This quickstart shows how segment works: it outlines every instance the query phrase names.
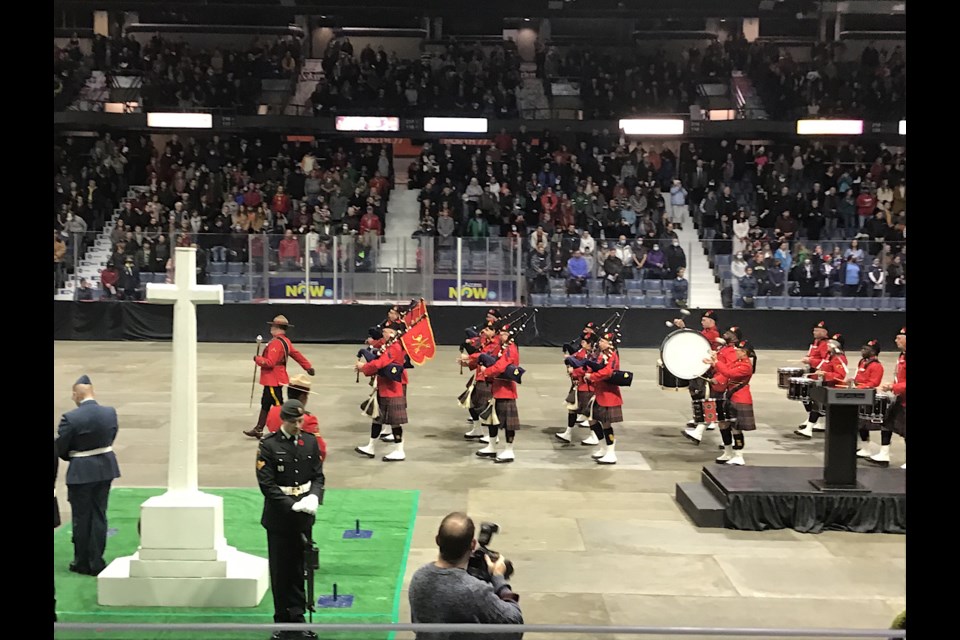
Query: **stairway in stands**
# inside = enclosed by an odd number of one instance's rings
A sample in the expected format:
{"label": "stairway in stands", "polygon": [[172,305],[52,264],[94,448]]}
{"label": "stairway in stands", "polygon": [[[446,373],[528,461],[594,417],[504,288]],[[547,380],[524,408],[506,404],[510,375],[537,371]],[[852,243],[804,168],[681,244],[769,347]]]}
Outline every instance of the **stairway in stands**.
{"label": "stairway in stands", "polygon": [[301,68],[294,93],[286,107],[285,111],[285,115],[305,115],[304,110],[318,82],[324,75],[321,59],[306,59]]}
{"label": "stairway in stands", "polygon": [[[81,278],[85,278],[90,284],[95,300],[99,299],[102,292],[100,286],[100,272],[106,267],[112,253],[112,244],[110,237],[122,209],[118,207],[114,211],[111,219],[105,222],[103,230],[98,233],[92,245],[89,246],[75,268],[75,282],[72,276],[65,282],[65,286],[57,291],[53,298],[57,300],[74,300],[74,288]],[[149,191],[149,186],[133,186],[128,189],[126,198],[133,199]]]}
{"label": "stairway in stands", "polygon": [[769,118],[756,91],[750,78],[743,71],[733,71],[731,75],[731,93],[737,107],[742,116],[747,119],[758,119],[765,120]]}
{"label": "stairway in stands", "polygon": [[411,238],[419,223],[419,189],[407,190],[407,168],[410,158],[395,158],[393,163],[395,187],[391,192],[387,207],[386,226],[381,241],[378,268],[384,270],[390,269],[415,270],[417,265],[416,260],[417,242]]}
{"label": "stairway in stands", "polygon": [[720,291],[715,276],[693,223],[691,216],[688,212],[684,217],[682,229],[677,231],[678,238],[687,255],[687,279],[689,283],[689,295],[688,306],[692,308],[722,308]]}

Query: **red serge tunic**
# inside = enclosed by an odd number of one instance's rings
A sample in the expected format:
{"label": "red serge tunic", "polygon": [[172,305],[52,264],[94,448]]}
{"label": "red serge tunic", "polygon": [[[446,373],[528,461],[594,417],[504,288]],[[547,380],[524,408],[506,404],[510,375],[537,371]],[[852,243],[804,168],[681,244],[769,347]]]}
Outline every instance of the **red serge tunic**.
{"label": "red serge tunic", "polygon": [[858,365],[858,369],[854,380],[856,388],[876,388],[880,386],[883,377],[884,371],[883,365],[874,357],[867,359],[861,359]]}
{"label": "red serge tunic", "polygon": [[739,359],[729,363],[718,360],[715,366],[717,372],[714,377],[718,385],[725,390],[739,386],[730,397],[731,402],[737,404],[752,405],[752,396],[749,385],[753,372],[753,367],[751,361],[747,359]]}
{"label": "red serge tunic", "polygon": [[299,352],[285,335],[278,335],[269,342],[262,355],[255,357],[255,363],[261,368],[260,377],[260,384],[264,386],[276,387],[288,384],[289,379],[286,369],[286,355],[283,344],[286,344],[290,356],[305,370],[311,369],[312,366],[308,359]]}
{"label": "red serge tunic", "polygon": [[520,366],[519,351],[515,343],[510,343],[506,347],[498,360],[491,366],[486,368],[484,374],[485,379],[491,380],[492,386],[492,394],[495,399],[515,399],[518,397],[517,392],[517,384],[510,380],[502,380],[495,377],[506,370],[507,365],[512,364],[515,366]]}
{"label": "red serge tunic", "polygon": [[899,354],[894,381],[892,388],[893,393],[897,395],[899,403],[904,407],[906,406],[906,352]]}
{"label": "red serge tunic", "polygon": [[604,354],[600,357],[604,360],[604,367],[599,371],[591,375],[591,382],[595,390],[596,403],[602,407],[608,407],[621,406],[623,405],[620,387],[609,383],[608,381],[612,374],[620,369],[619,355],[615,351],[608,354]]}
{"label": "red serge tunic", "polygon": [[404,355],[402,347],[399,342],[395,342],[378,358],[364,364],[361,371],[366,377],[377,375],[377,395],[386,398],[403,396],[403,382],[396,382],[377,373],[382,369],[392,365],[398,367],[402,370],[404,362]]}

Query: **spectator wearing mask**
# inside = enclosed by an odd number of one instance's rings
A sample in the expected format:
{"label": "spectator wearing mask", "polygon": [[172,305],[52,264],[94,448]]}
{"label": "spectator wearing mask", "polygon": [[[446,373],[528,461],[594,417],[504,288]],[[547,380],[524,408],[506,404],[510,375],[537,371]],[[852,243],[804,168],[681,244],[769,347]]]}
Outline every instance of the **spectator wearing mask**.
{"label": "spectator wearing mask", "polygon": [[747,267],[744,275],[740,280],[740,299],[744,308],[753,308],[755,304],[755,299],[758,294],[759,288],[759,284],[755,278],[753,268]]}
{"label": "spectator wearing mask", "polygon": [[745,250],[749,241],[748,235],[750,227],[745,211],[741,211],[736,214],[732,227],[733,239],[732,253],[740,253]]}
{"label": "spectator wearing mask", "polygon": [[634,279],[634,268],[636,265],[634,252],[625,235],[621,235],[618,240],[614,248],[617,257],[623,265],[623,279]]}
{"label": "spectator wearing mask", "polygon": [[665,254],[660,249],[660,245],[656,242],[647,254],[645,266],[646,272],[646,277],[653,279],[662,279],[667,275],[665,270],[666,264]]}
{"label": "spectator wearing mask", "polygon": [[670,211],[669,220],[678,228],[682,228],[682,224],[685,216],[688,210],[687,198],[688,194],[687,190],[683,187],[679,179],[674,179],[670,189]]}
{"label": "spectator wearing mask", "polygon": [[871,297],[882,297],[884,292],[886,277],[886,273],[882,266],[879,258],[874,258],[871,266],[867,271],[868,292]]}
{"label": "spectator wearing mask", "polygon": [[745,276],[748,265],[743,253],[741,252],[735,254],[731,262],[730,268],[731,272],[732,287],[732,291],[734,299],[738,299],[740,295],[739,287],[740,279]]}
{"label": "spectator wearing mask", "polygon": [[673,290],[673,297],[675,305],[681,308],[685,308],[687,305],[689,287],[689,283],[685,278],[685,268],[680,268],[674,281]]}
{"label": "spectator wearing mask", "polygon": [[280,262],[280,268],[284,270],[293,270],[298,269],[301,263],[301,255],[299,239],[294,236],[292,230],[285,230],[283,239],[279,243],[278,253]]}
{"label": "spectator wearing mask", "polygon": [[454,237],[456,232],[456,223],[449,213],[451,212],[445,206],[440,212],[437,222],[437,231],[439,238],[438,243],[439,247],[448,248],[453,247],[455,243]]}
{"label": "spectator wearing mask", "polygon": [[109,261],[106,268],[101,271],[101,286],[103,290],[102,299],[120,299],[118,287],[119,279],[120,275],[113,261]]}
{"label": "spectator wearing mask", "polygon": [[594,255],[596,248],[596,244],[594,239],[588,230],[584,230],[581,235],[579,245],[579,250],[586,260],[591,273],[593,272],[594,262]]}
{"label": "spectator wearing mask", "polygon": [[874,214],[877,204],[877,200],[870,189],[863,189],[856,199],[856,207],[858,219],[858,227],[863,228],[866,223]]}
{"label": "spectator wearing mask", "polygon": [[886,278],[887,289],[889,297],[904,297],[905,293],[905,273],[900,255],[895,255],[887,269]]}
{"label": "spectator wearing mask", "polygon": [[568,277],[567,292],[573,294],[582,293],[584,287],[589,276],[589,266],[579,250],[575,250],[567,262],[567,269]]}
{"label": "spectator wearing mask", "polygon": [[129,255],[125,257],[124,268],[120,273],[119,282],[119,288],[121,291],[122,299],[129,300],[140,300],[140,276],[139,271],[135,265],[134,256]]}
{"label": "spectator wearing mask", "polygon": [[486,220],[483,216],[483,213],[479,208],[475,210],[473,218],[471,218],[467,225],[466,234],[469,238],[476,240],[490,237],[489,236],[489,226]]}
{"label": "spectator wearing mask", "polygon": [[528,285],[530,293],[539,294],[547,293],[549,284],[548,281],[548,272],[550,267],[549,258],[545,250],[545,245],[541,243],[537,245],[535,251],[531,252],[529,260],[529,281]]}
{"label": "spectator wearing mask", "polygon": [[375,245],[378,241],[379,237],[382,233],[382,227],[379,216],[376,215],[373,206],[368,205],[366,209],[366,213],[361,217],[359,231],[363,241],[363,244],[369,247]]}
{"label": "spectator wearing mask", "polygon": [[668,275],[664,277],[673,277],[681,267],[686,267],[686,258],[685,253],[678,238],[673,238],[667,246],[665,252],[666,266],[668,270]]}
{"label": "spectator wearing mask", "polygon": [[798,226],[797,222],[791,215],[790,210],[784,210],[775,221],[775,232],[792,245]]}
{"label": "spectator wearing mask", "polygon": [[787,242],[782,242],[774,253],[773,258],[779,260],[785,272],[789,273],[793,265],[793,257]]}
{"label": "spectator wearing mask", "polygon": [[[808,297],[817,295],[818,283],[822,276],[817,271],[809,258],[808,258],[796,267],[793,279],[798,282],[800,295]],[[777,258],[783,265],[783,259],[778,256]]]}
{"label": "spectator wearing mask", "polygon": [[840,278],[842,285],[842,294],[849,297],[858,295],[862,280],[861,267],[854,257],[850,255],[840,268]]}

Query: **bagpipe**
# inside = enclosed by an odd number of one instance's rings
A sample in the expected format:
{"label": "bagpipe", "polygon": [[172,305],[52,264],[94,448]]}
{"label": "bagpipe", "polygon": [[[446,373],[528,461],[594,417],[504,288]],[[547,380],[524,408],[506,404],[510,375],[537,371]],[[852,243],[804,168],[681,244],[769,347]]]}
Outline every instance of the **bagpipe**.
{"label": "bagpipe", "polygon": [[[368,336],[374,340],[379,340],[383,338],[382,331],[383,327],[390,321],[387,317],[379,323],[368,329]],[[401,308],[399,305],[396,307],[399,315],[398,321],[402,321],[405,316],[419,303],[420,299],[412,299],[406,307]]]}
{"label": "bagpipe", "polygon": [[[369,347],[360,348],[357,353],[357,359],[361,358],[368,363],[380,357],[408,331],[421,322],[427,316],[422,316],[409,325],[398,331],[380,347],[376,349]],[[408,356],[404,353],[404,362],[402,366],[393,364],[378,370],[377,374],[387,378],[394,382],[401,382],[403,374],[403,369],[409,368],[413,368]],[[359,370],[357,373],[357,380],[359,383]]]}
{"label": "bagpipe", "polygon": [[[465,328],[465,339],[459,347],[460,353],[464,353],[472,355],[478,352],[482,349],[482,337],[479,332],[482,327],[477,325]],[[510,322],[516,316],[525,311],[526,307],[523,307],[510,313],[501,322]],[[463,372],[463,367],[461,363],[460,370],[461,376]]]}
{"label": "bagpipe", "polygon": [[[599,372],[607,365],[607,357],[598,352],[598,346],[594,345],[594,351],[585,358],[580,359],[570,355],[564,359],[564,364],[573,368],[584,368],[593,373]],[[622,311],[617,312],[601,326],[598,336],[611,331],[615,334],[614,346],[615,350],[621,339],[621,326],[626,313],[626,308]],[[606,382],[615,386],[632,386],[633,372],[618,370],[612,373]],[[575,392],[576,382],[571,388]],[[571,403],[568,396],[568,409]]]}
{"label": "bagpipe", "polygon": [[[478,358],[479,364],[485,367],[493,366],[506,352],[507,348],[515,342],[517,337],[525,328],[529,322],[535,318],[538,309],[534,308],[532,312],[522,318],[519,325],[515,329],[511,329],[509,338],[502,344],[499,352],[496,357],[486,354],[481,354]],[[486,406],[479,414],[482,424],[489,426],[498,426],[500,422],[496,413],[496,398],[491,398]],[[511,381],[520,384],[525,370],[521,367],[509,363],[503,372],[496,377],[496,379]]]}

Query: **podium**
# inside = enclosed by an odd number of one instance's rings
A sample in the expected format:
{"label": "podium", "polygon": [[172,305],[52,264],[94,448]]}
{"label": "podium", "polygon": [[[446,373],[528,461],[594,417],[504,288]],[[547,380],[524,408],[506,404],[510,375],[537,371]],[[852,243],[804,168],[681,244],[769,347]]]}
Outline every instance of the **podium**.
{"label": "podium", "polygon": [[810,399],[822,406],[826,417],[825,445],[823,477],[809,481],[818,491],[831,492],[869,493],[870,489],[857,481],[858,410],[861,405],[873,405],[875,396],[875,389],[828,388],[820,386],[810,389]]}

